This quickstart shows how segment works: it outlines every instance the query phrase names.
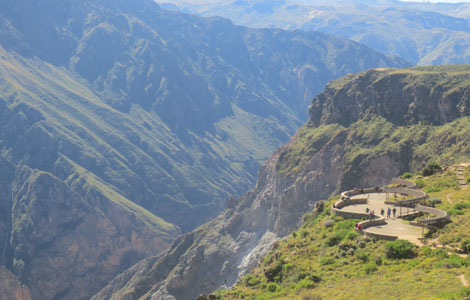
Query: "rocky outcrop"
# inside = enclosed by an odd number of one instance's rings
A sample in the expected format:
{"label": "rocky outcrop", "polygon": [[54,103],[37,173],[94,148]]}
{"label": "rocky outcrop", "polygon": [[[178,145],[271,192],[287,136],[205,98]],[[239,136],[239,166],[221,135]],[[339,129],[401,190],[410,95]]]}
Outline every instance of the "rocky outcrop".
{"label": "rocky outcrop", "polygon": [[310,119],[315,126],[336,123],[348,127],[358,120],[370,115],[380,116],[396,125],[404,126],[418,123],[440,125],[450,122],[458,118],[470,115],[470,86],[464,82],[467,75],[458,72],[468,72],[468,66],[461,65],[449,67],[423,67],[413,71],[389,70],[372,70],[347,77],[332,83],[315,99],[310,107]]}

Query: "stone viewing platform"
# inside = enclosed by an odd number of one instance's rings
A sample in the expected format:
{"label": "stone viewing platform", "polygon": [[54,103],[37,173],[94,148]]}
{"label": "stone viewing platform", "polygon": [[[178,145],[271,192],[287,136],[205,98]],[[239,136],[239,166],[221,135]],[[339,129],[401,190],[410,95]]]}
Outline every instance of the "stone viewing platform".
{"label": "stone viewing platform", "polygon": [[[346,191],[341,194],[342,199],[335,202],[332,208],[333,213],[344,218],[363,219],[367,220],[358,223],[359,231],[366,235],[388,240],[402,239],[406,239],[412,242],[417,243],[431,227],[440,226],[449,222],[450,218],[446,212],[435,208],[419,205],[420,202],[425,201],[428,197],[426,193],[415,189],[416,185],[414,183],[399,179],[395,179],[391,182],[399,186],[393,187],[357,189]],[[419,213],[430,214],[434,216],[415,222],[406,223],[400,219],[410,215],[418,215]],[[374,212],[373,216],[370,212]]]}

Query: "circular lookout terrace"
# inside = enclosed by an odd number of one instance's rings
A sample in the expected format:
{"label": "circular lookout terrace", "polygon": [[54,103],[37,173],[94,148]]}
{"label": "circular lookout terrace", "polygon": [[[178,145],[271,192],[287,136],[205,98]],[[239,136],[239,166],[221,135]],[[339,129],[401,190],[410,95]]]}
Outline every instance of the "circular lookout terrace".
{"label": "circular lookout terrace", "polygon": [[[435,208],[419,205],[418,203],[427,199],[426,193],[415,189],[416,185],[413,183],[399,179],[395,179],[391,182],[399,186],[380,188],[356,189],[341,193],[342,199],[333,204],[332,212],[339,216],[346,218],[363,219],[367,219],[359,223],[360,233],[378,238],[390,240],[401,239],[406,239],[416,243],[419,239],[423,237],[428,228],[435,226],[441,226],[449,221],[449,217],[447,213],[441,210]],[[412,215],[416,215],[420,213],[434,216],[415,222],[406,223],[399,219]],[[372,217],[370,211],[374,212]],[[381,214],[382,209],[385,212]]]}

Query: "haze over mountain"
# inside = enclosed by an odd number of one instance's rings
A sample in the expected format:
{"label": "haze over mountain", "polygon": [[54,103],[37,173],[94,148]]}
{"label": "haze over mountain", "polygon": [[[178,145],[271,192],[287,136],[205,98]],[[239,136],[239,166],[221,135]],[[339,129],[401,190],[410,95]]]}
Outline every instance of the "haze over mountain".
{"label": "haze over mountain", "polygon": [[230,202],[227,209],[216,219],[177,239],[166,256],[147,259],[139,263],[119,276],[97,295],[92,300],[117,299],[178,300],[195,299],[200,293],[209,293],[224,285],[232,286],[242,274],[256,266],[274,241],[285,236],[298,227],[304,214],[318,206],[318,202],[342,191],[362,186],[380,186],[406,171],[416,171],[430,161],[453,163],[463,161],[470,156],[469,134],[470,130],[470,65],[402,69],[375,69],[356,74],[351,74],[328,84],[324,91],[314,99],[310,108],[310,119],[285,146],[280,148],[261,169],[256,187],[239,199]]}
{"label": "haze over mountain", "polygon": [[434,4],[428,3],[406,2],[391,0],[369,1],[357,1],[353,0],[331,1],[317,0],[313,1],[291,0],[279,0],[273,1],[253,0],[157,0],[161,3],[169,3],[168,7],[206,16],[221,16],[229,18],[236,24],[259,28],[269,27],[290,29],[313,30],[331,34],[355,40],[383,53],[401,57],[411,62],[419,65],[465,63],[470,63],[470,24],[468,20],[470,9],[470,3],[440,3]]}
{"label": "haze over mountain", "polygon": [[[348,73],[375,67],[408,65],[403,59],[392,59],[355,42],[323,34],[269,29],[259,30],[237,26],[221,18],[203,18],[164,10],[152,1],[143,0],[27,1],[0,0],[0,184],[0,265],[8,267],[1,272],[14,289],[26,285],[20,291],[37,299],[88,299],[116,275],[141,259],[162,253],[179,234],[190,230],[215,216],[222,210],[229,195],[239,195],[252,186],[259,166],[280,144],[287,141],[306,117],[306,107],[311,98],[330,80]],[[0,294],[9,295],[16,292],[0,290]]]}

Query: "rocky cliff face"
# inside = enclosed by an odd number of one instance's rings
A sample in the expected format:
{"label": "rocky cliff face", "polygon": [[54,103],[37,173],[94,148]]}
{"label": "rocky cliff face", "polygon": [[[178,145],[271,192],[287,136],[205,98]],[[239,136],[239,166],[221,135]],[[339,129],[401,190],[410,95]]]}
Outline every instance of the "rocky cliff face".
{"label": "rocky cliff face", "polygon": [[467,66],[456,66],[452,67],[429,67],[417,68],[409,71],[395,70],[372,70],[362,73],[348,76],[329,85],[324,92],[315,99],[309,109],[311,122],[316,126],[336,123],[346,127],[368,115],[375,115],[380,116],[396,125],[409,125],[418,123],[440,125],[450,122],[458,118],[470,115],[470,88],[468,84],[470,77]]}
{"label": "rocky cliff face", "polygon": [[[141,262],[115,279],[92,299],[96,300],[105,299],[194,299],[201,293],[210,292],[222,286],[233,284],[243,272],[252,268],[274,241],[285,236],[301,222],[302,215],[315,208],[321,209],[318,200],[325,199],[343,189],[354,187],[382,185],[402,172],[421,166],[429,160],[443,157],[449,162],[456,161],[470,153],[468,138],[470,130],[470,118],[452,112],[468,110],[468,78],[470,71],[468,66],[396,70],[376,70],[346,77],[331,83],[325,91],[314,100],[311,110],[311,119],[292,139],[289,144],[279,149],[261,169],[256,187],[239,200],[231,199],[227,208],[218,218],[192,232],[177,239],[165,256]],[[452,101],[438,118],[425,104],[433,107],[435,101],[440,102],[443,98],[429,97],[429,93],[423,92],[431,84],[435,93],[449,96]],[[399,111],[409,109],[410,101],[422,112],[415,118],[406,118],[393,112],[394,108]],[[433,81],[436,75],[441,80]],[[438,127],[431,123],[444,124]]]}
{"label": "rocky cliff face", "polygon": [[9,270],[4,267],[0,267],[0,282],[2,283],[0,286],[0,299],[17,300],[32,300],[28,287],[21,283],[14,274],[12,274]]}

